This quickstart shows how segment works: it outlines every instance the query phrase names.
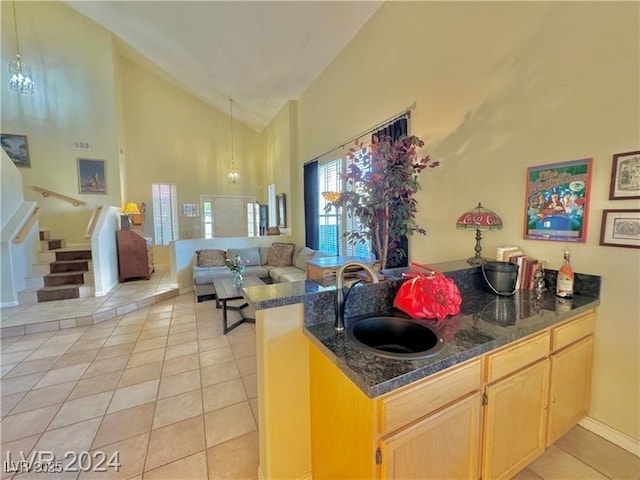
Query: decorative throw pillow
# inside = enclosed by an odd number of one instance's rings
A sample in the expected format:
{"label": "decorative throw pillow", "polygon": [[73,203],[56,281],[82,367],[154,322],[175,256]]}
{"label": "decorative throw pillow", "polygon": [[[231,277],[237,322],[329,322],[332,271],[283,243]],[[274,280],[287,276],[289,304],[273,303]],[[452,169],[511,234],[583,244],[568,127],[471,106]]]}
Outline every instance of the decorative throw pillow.
{"label": "decorative throw pillow", "polygon": [[298,268],[306,272],[307,266],[307,262],[313,258],[316,252],[316,251],[308,247],[304,247],[300,252],[295,260],[294,265]]}
{"label": "decorative throw pillow", "polygon": [[291,266],[293,261],[293,256],[295,248],[295,244],[291,243],[274,242],[270,248],[267,260],[267,265],[274,266]]}
{"label": "decorative throw pillow", "polygon": [[224,250],[213,249],[197,250],[196,252],[197,258],[197,267],[212,267],[225,266],[226,254]]}

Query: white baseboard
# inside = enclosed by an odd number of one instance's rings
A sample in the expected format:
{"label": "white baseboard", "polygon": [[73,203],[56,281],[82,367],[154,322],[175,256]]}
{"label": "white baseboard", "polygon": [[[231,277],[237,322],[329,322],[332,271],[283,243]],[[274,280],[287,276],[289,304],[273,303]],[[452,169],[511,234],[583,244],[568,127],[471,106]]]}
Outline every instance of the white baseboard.
{"label": "white baseboard", "polygon": [[19,305],[19,302],[15,300],[11,302],[4,302],[0,303],[0,308],[14,307],[15,306]]}
{"label": "white baseboard", "polygon": [[590,417],[586,417],[578,423],[582,426],[582,427],[622,448],[639,457],[640,457],[640,442],[594,419]]}

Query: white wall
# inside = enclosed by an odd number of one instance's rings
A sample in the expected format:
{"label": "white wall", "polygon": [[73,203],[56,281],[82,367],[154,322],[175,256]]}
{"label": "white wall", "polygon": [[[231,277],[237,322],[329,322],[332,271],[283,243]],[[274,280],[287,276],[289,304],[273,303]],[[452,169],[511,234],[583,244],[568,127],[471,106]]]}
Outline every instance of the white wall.
{"label": "white wall", "polygon": [[[522,240],[526,167],[590,157],[594,159],[587,244],[571,245],[574,270],[603,276],[603,292],[596,335],[592,417],[640,442],[640,249],[599,247],[600,219],[604,208],[639,208],[637,201],[608,201],[612,154],[639,149],[640,143],[640,5],[636,2],[386,2],[298,101],[299,154],[298,172],[303,163],[413,104],[410,131],[427,142],[423,151],[442,163],[438,168],[425,171],[420,178],[423,189],[418,195],[418,221],[429,234],[410,238],[410,260],[434,262],[471,257],[475,243],[473,232],[455,230],[456,217],[479,202],[501,215],[505,229],[483,234],[483,254],[491,256],[499,244],[519,244],[533,257],[548,261],[551,268],[559,266],[564,243]],[[303,214],[294,212],[294,231],[303,230]]]}
{"label": "white wall", "polygon": [[0,195],[0,230],[4,227],[24,200],[22,185],[22,178],[19,170],[2,149],[0,149],[0,180],[1,184]]}
{"label": "white wall", "polygon": [[34,246],[39,241],[38,222],[33,226],[22,243],[18,244],[13,243],[13,239],[18,235],[22,227],[29,218],[36,207],[35,202],[24,202],[22,190],[22,179],[17,168],[3,150],[1,156],[0,185],[1,216],[0,221],[0,270],[1,274],[0,291],[0,306],[14,306],[18,304],[18,293],[25,288],[26,278],[30,275],[34,257]]}
{"label": "white wall", "polygon": [[118,263],[116,239],[115,231],[119,229],[121,208],[116,207],[105,207],[102,210],[96,224],[91,240],[92,260],[94,273],[95,289],[95,296],[98,297],[105,295],[118,285]]}

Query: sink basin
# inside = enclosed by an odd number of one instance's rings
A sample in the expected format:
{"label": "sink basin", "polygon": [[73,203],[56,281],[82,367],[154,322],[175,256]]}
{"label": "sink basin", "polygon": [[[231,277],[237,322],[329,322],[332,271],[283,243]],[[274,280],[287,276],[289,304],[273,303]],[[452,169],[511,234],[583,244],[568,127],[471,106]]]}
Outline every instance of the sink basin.
{"label": "sink basin", "polygon": [[350,325],[347,329],[347,336],[362,348],[385,358],[410,360],[425,358],[436,354],[443,347],[443,339],[436,334],[432,329],[425,325],[416,321],[404,318],[391,316],[375,316],[358,321]]}

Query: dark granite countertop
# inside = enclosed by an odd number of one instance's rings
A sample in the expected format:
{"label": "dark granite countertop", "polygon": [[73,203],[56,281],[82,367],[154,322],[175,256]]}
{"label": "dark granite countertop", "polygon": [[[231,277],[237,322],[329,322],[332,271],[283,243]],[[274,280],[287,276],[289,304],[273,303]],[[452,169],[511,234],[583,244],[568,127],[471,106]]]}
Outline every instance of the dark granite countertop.
{"label": "dark granite countertop", "polygon": [[[434,356],[420,360],[393,360],[380,357],[361,348],[347,337],[346,333],[337,333],[333,327],[333,314],[328,312],[326,322],[308,326],[304,330],[308,338],[334,361],[344,373],[370,397],[374,398],[425,377],[541,330],[575,315],[595,308],[599,303],[598,298],[578,294],[568,303],[557,304],[557,298],[547,291],[538,298],[533,291],[519,291],[512,297],[500,297],[480,291],[464,295],[461,315],[447,317],[443,321],[419,320],[434,329],[445,341],[443,348]],[[365,314],[347,320],[347,326],[371,315]],[[389,310],[393,315],[406,316],[397,310]]]}
{"label": "dark granite countertop", "polygon": [[[423,360],[393,360],[380,357],[360,348],[343,333],[338,333],[333,329],[335,285],[325,286],[309,281],[276,284],[244,288],[244,294],[257,310],[299,303],[304,303],[305,321],[305,335],[334,361],[348,377],[370,397],[374,398],[449,367],[536,332],[576,315],[594,308],[599,304],[600,276],[576,274],[575,295],[570,301],[560,301],[550,290],[538,295],[533,291],[518,291],[513,297],[500,297],[485,291],[479,267],[470,267],[464,260],[431,265],[454,280],[462,293],[463,301],[460,314],[441,321],[423,321],[445,339],[445,346],[435,355]],[[403,281],[402,274],[406,269],[384,270],[386,280],[376,284],[360,284],[353,287],[347,302],[345,315],[347,324],[372,315],[387,312],[403,315],[400,311],[392,311],[392,303],[398,288]],[[546,270],[545,281],[548,286],[555,285],[556,270]]]}

